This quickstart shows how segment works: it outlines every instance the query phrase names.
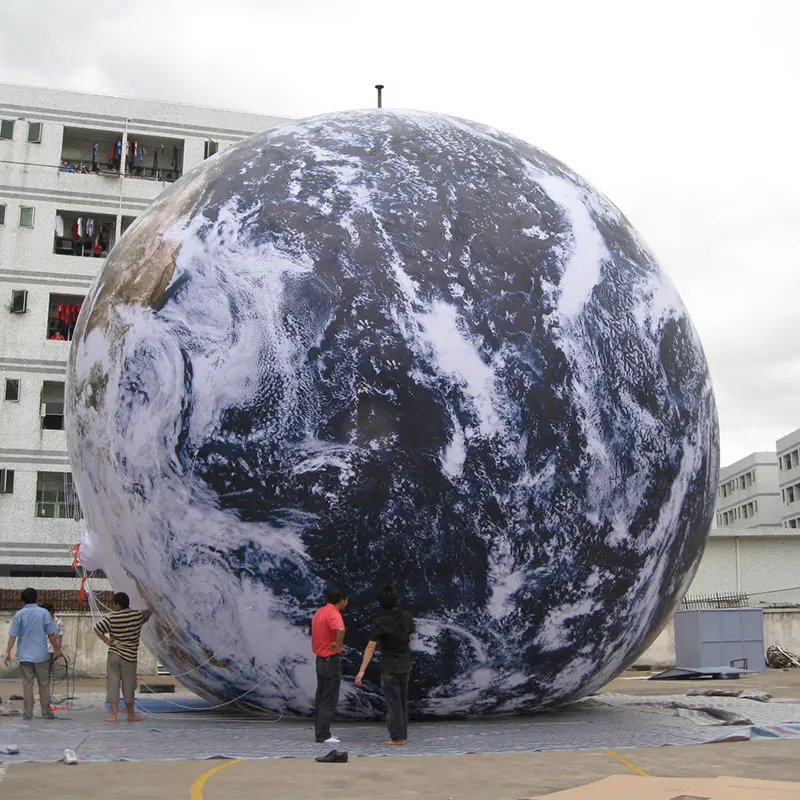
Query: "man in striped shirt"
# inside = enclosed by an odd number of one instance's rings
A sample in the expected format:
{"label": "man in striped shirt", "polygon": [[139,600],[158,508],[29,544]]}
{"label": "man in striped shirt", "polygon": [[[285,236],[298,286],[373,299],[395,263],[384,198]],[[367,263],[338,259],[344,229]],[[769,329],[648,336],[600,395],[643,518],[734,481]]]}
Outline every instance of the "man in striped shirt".
{"label": "man in striped shirt", "polygon": [[141,629],[152,613],[148,610],[131,610],[129,596],[123,592],[114,593],[112,600],[115,611],[101,620],[94,628],[95,633],[109,648],[107,659],[107,701],[111,706],[111,716],[105,720],[112,723],[117,721],[119,707],[120,685],[127,712],[127,721],[132,722],[142,721],[142,717],[135,713],[134,701],[137,673],[137,658]]}

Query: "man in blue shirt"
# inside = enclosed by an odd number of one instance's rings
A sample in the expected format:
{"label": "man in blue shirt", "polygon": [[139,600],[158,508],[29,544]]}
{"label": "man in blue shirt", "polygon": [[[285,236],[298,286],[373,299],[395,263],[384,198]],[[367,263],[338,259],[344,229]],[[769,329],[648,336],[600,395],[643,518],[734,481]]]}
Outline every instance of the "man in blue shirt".
{"label": "man in blue shirt", "polygon": [[43,718],[54,719],[54,714],[50,706],[50,656],[47,646],[48,637],[54,647],[53,659],[61,658],[61,649],[57,634],[57,627],[49,612],[36,604],[38,595],[34,588],[26,588],[20,596],[25,606],[15,614],[9,632],[9,638],[4,659],[5,665],[9,664],[13,647],[16,641],[23,691],[25,720],[33,719],[34,696],[33,691],[34,677],[38,683],[42,714]]}

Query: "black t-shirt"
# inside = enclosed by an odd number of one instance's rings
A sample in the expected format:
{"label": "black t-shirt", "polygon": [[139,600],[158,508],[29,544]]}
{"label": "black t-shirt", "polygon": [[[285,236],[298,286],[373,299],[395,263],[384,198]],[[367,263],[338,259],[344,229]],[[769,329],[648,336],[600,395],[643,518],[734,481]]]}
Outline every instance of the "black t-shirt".
{"label": "black t-shirt", "polygon": [[381,654],[381,670],[387,672],[406,673],[411,671],[410,637],[414,630],[414,622],[411,613],[399,608],[388,610],[381,610],[372,623],[369,640],[378,642]]}

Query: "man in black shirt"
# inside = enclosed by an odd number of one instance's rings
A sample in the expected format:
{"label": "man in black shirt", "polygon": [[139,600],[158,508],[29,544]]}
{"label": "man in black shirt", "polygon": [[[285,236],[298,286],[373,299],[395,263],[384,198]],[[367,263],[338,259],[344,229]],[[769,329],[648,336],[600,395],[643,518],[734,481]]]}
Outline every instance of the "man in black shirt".
{"label": "man in black shirt", "polygon": [[368,645],[365,650],[360,669],[355,679],[356,686],[361,687],[366,669],[374,654],[376,647],[380,645],[381,659],[381,684],[387,707],[387,724],[391,740],[385,743],[397,746],[406,745],[408,720],[408,691],[411,666],[410,641],[414,628],[413,616],[408,612],[399,608],[397,591],[393,586],[387,585],[379,590],[377,597],[382,611],[373,619]]}

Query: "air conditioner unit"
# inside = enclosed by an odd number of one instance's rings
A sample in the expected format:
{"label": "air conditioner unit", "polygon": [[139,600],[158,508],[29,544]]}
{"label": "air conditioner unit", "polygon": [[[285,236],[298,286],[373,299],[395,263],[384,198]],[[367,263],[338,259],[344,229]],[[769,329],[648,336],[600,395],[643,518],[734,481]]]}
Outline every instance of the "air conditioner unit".
{"label": "air conditioner unit", "polygon": [[13,493],[14,485],[14,470],[0,469],[0,494],[9,494]]}
{"label": "air conditioner unit", "polygon": [[12,313],[25,313],[27,309],[27,300],[28,292],[25,290],[12,290],[12,301],[10,309]]}

